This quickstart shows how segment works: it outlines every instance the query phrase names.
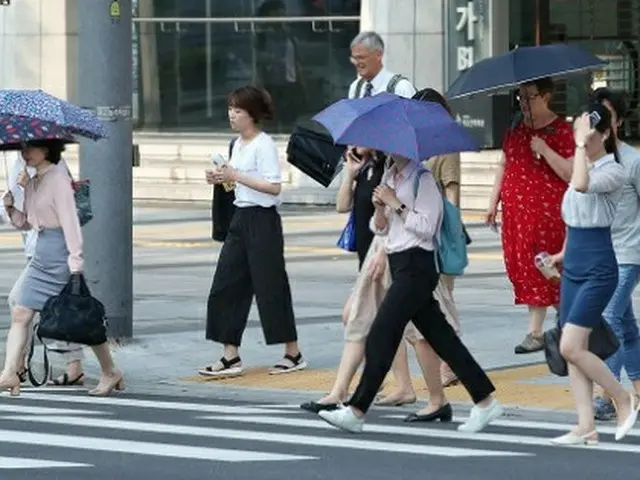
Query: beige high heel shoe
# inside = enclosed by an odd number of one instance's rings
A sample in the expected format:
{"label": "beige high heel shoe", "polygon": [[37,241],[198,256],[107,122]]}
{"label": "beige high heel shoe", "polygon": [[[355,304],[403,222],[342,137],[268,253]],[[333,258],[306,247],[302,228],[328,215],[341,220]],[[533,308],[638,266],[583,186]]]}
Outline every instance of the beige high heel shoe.
{"label": "beige high heel shoe", "polygon": [[119,391],[123,391],[125,387],[124,382],[124,377],[122,373],[118,373],[113,377],[109,383],[101,386],[100,383],[95,389],[89,390],[88,395],[92,396],[105,397],[109,396],[114,390]]}
{"label": "beige high heel shoe", "polygon": [[13,381],[8,381],[0,382],[0,391],[9,390],[10,395],[14,397],[20,396],[20,389],[21,385],[19,376],[16,374]]}

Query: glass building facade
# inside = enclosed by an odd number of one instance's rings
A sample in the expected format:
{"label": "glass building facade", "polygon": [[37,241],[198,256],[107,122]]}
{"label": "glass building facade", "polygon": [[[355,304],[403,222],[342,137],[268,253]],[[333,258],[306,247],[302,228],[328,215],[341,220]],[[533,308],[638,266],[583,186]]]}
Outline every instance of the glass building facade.
{"label": "glass building facade", "polygon": [[534,2],[527,0],[510,0],[510,15],[513,20],[510,26],[511,46],[566,42],[581,45],[609,63],[604,69],[591,75],[572,77],[566,81],[558,82],[553,107],[558,114],[571,117],[587,103],[591,89],[605,86],[626,92],[632,114],[624,129],[623,136],[627,139],[635,141],[640,140],[640,120],[638,110],[640,95],[640,0],[538,0]]}
{"label": "glass building facade", "polygon": [[[297,120],[309,117],[330,103],[344,97],[355,73],[349,59],[349,44],[360,28],[361,0],[133,0],[134,10],[134,117],[139,131],[228,133],[226,98],[229,91],[244,84],[259,84],[269,90],[276,104],[277,118],[266,126],[270,132],[288,134]],[[442,53],[443,64],[447,65],[446,85],[450,84],[467,62],[482,58],[486,44],[498,35],[508,37],[502,48],[558,42],[578,43],[609,62],[608,68],[593,76],[587,75],[558,83],[553,107],[559,115],[571,116],[586,102],[590,88],[604,86],[627,91],[634,117],[626,126],[626,138],[640,140],[638,109],[640,95],[640,0],[446,0],[448,15],[443,26],[448,36],[447,47]],[[488,148],[499,147],[503,133],[518,106],[514,99],[486,98],[461,103],[455,107]],[[477,15],[476,35],[470,41],[468,28],[458,29],[460,11],[472,11]],[[495,2],[508,7],[508,15],[496,23],[486,23],[486,13]],[[455,58],[454,50],[474,54]]]}
{"label": "glass building facade", "polygon": [[[636,143],[640,138],[640,0],[448,0],[448,74],[445,85],[450,85],[461,72],[483,58],[491,55],[492,42],[499,36],[500,44],[496,53],[517,47],[554,43],[566,43],[580,45],[609,63],[600,71],[556,80],[552,108],[558,115],[570,119],[588,102],[590,92],[599,86],[625,92],[629,103],[629,117],[621,134],[624,139]],[[479,95],[451,102],[459,119],[479,140],[485,148],[500,148],[505,133],[510,126],[519,107],[514,95]],[[495,15],[496,1],[508,6],[508,17]]]}
{"label": "glass building facade", "polygon": [[257,84],[268,88],[276,104],[277,117],[267,128],[274,133],[289,133],[298,119],[309,117],[330,103],[345,96],[349,83],[354,79],[354,70],[349,61],[349,44],[359,30],[360,1],[350,0],[134,0],[134,115],[137,129],[147,131],[228,132],[226,99],[229,91],[246,84]]}

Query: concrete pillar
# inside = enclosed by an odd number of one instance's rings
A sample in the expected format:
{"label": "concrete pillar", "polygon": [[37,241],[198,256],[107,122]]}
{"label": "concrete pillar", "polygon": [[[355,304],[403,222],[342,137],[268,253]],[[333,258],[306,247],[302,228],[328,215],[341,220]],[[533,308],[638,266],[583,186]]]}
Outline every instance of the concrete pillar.
{"label": "concrete pillar", "polygon": [[98,142],[84,141],[80,144],[80,170],[82,178],[88,178],[92,181],[91,192],[94,217],[83,229],[86,273],[93,294],[104,303],[108,320],[109,337],[122,341],[131,340],[133,333],[133,298],[132,201],[132,132],[131,113],[132,91],[132,55],[131,0],[115,0],[111,7],[118,7],[110,14],[109,3],[102,0],[79,0],[76,5],[78,17],[78,77],[80,105],[94,110],[104,122],[108,137]]}
{"label": "concrete pillar", "polygon": [[361,0],[361,31],[374,30],[382,36],[386,45],[385,66],[396,73],[400,73],[408,77],[418,89],[429,87],[442,91],[444,87],[444,32],[443,17],[445,0]]}

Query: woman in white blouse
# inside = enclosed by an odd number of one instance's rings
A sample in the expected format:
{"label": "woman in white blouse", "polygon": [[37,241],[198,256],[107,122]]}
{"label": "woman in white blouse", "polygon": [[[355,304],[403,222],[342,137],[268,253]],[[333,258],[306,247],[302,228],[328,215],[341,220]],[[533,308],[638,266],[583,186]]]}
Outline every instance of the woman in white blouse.
{"label": "woman in white blouse", "polygon": [[212,377],[236,376],[243,373],[243,366],[238,351],[247,322],[254,294],[255,296],[266,345],[285,343],[284,358],[272,367],[270,374],[287,373],[303,369],[307,365],[298,348],[296,328],[288,276],[285,267],[282,223],[277,208],[280,204],[281,182],[280,162],[276,145],[272,138],[261,130],[260,122],[273,117],[273,106],[270,95],[264,90],[249,85],[230,92],[228,99],[228,113],[231,127],[240,134],[233,146],[230,162],[219,169],[207,172],[207,182],[211,184],[235,183],[235,211],[219,257],[208,300],[206,338],[224,345],[223,355],[218,361],[199,370],[200,374]]}
{"label": "woman in white blouse", "polygon": [[602,104],[593,104],[575,122],[574,130],[576,146],[572,176],[562,204],[562,215],[567,227],[567,235],[563,251],[553,257],[555,262],[563,262],[560,314],[562,329],[560,350],[568,365],[571,389],[575,399],[579,424],[568,433],[552,440],[553,444],[564,445],[594,444],[598,442],[592,403],[593,381],[599,385],[612,396],[616,405],[618,422],[615,438],[619,440],[629,432],[637,420],[638,408],[636,398],[624,389],[601,359],[588,350],[590,332],[603,321],[602,314],[617,286],[618,270],[611,239],[611,226],[625,179],[624,169],[619,162],[615,139],[612,134],[610,113]]}

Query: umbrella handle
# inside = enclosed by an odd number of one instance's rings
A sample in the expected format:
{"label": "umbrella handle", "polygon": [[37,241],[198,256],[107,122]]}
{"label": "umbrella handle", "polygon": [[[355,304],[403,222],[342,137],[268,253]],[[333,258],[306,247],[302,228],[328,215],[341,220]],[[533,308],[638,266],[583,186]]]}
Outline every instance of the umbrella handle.
{"label": "umbrella handle", "polygon": [[6,152],[3,152],[3,158],[4,168],[5,178],[6,190],[9,190],[10,187],[9,182],[9,172],[8,163],[6,155]]}

